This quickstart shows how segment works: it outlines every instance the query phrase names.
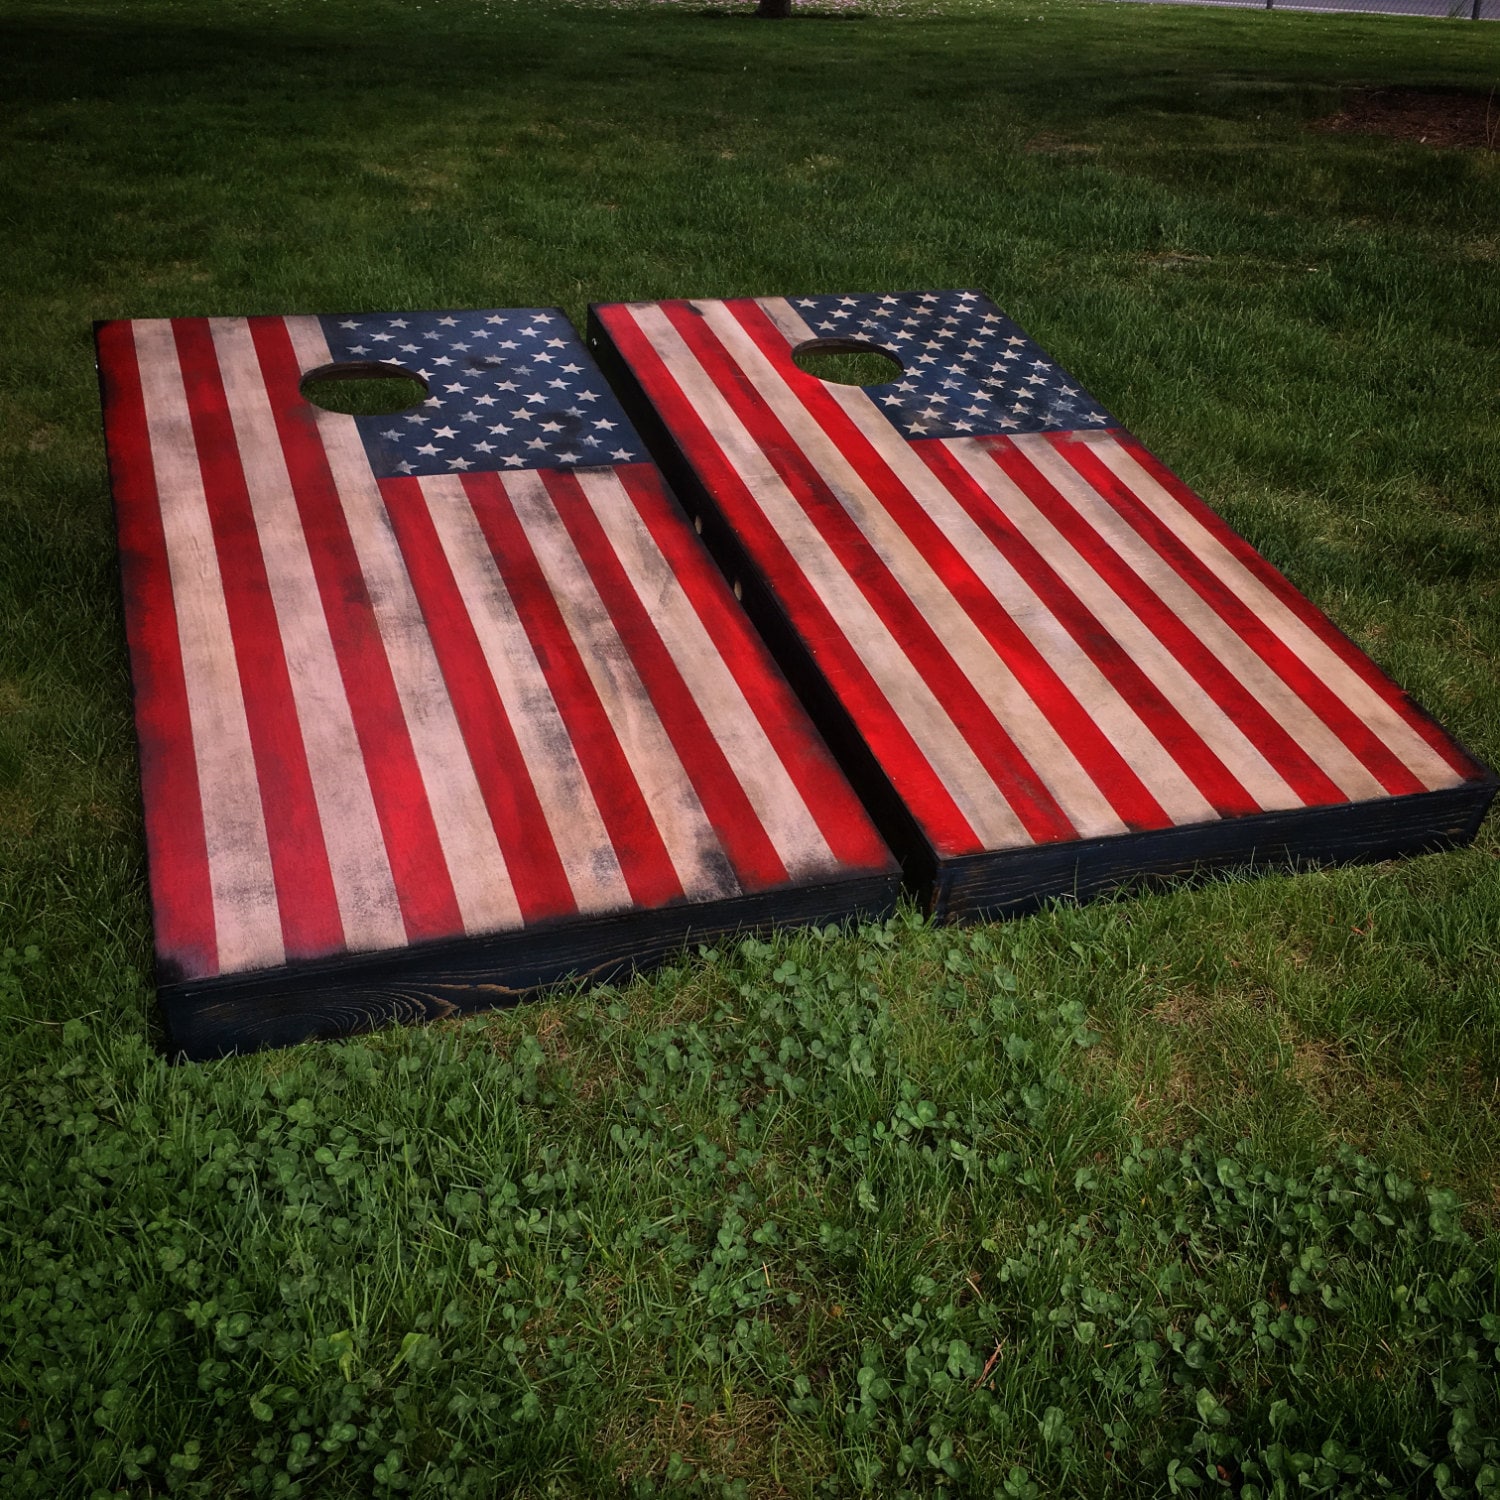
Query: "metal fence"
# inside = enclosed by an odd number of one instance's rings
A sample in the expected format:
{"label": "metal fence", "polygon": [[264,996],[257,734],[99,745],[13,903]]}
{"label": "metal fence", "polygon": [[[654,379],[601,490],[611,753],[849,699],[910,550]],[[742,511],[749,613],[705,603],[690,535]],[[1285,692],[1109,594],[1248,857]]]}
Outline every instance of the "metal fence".
{"label": "metal fence", "polygon": [[1284,10],[1402,15],[1475,20],[1500,20],[1500,0],[1152,0],[1152,3],[1176,3]]}

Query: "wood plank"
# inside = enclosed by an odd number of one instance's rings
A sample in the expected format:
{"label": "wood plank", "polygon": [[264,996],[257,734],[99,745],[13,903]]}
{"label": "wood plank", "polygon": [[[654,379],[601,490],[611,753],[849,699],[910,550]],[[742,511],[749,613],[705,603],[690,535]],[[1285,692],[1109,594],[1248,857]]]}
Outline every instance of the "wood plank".
{"label": "wood plank", "polygon": [[[982,294],[978,291],[601,304],[590,310],[589,343],[680,494],[930,909],[953,916],[1026,909],[1045,899],[1221,864],[1377,858],[1471,839],[1497,780]],[[819,348],[880,350],[902,366],[899,378],[864,388],[825,382],[799,367],[797,353]]]}
{"label": "wood plank", "polygon": [[[140,740],[160,996],[172,1049],[200,1057],[500,1003],[572,976],[614,974],[669,956],[685,943],[785,921],[837,921],[890,908],[900,879],[895,861],[664,483],[580,340],[555,308],[280,318],[121,321],[96,329]],[[414,372],[428,395],[410,410],[367,418],[321,410],[300,394],[307,374],[363,367]]]}

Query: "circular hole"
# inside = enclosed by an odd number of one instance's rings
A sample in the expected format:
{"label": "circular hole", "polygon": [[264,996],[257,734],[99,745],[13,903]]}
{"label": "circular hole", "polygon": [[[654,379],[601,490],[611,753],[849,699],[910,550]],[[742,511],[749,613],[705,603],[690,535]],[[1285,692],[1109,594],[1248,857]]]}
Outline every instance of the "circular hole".
{"label": "circular hole", "polygon": [[299,390],[304,399],[321,409],[349,415],[384,415],[405,411],[421,404],[428,395],[428,384],[422,377],[395,364],[376,362],[349,362],[327,365],[310,371],[301,380]]}
{"label": "circular hole", "polygon": [[850,338],[825,338],[806,342],[793,349],[793,361],[802,371],[827,382],[861,387],[888,384],[903,374],[903,365],[889,353],[867,342]]}

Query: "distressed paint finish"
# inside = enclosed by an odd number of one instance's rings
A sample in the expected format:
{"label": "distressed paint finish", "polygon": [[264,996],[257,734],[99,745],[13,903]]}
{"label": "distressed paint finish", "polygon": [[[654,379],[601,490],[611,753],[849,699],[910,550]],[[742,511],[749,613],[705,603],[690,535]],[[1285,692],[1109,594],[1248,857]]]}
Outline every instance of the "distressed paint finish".
{"label": "distressed paint finish", "polygon": [[[161,994],[173,1046],[197,1055],[367,1027],[394,1017],[461,1012],[574,973],[606,974],[671,951],[685,940],[779,920],[832,920],[889,906],[899,877],[889,853],[560,312],[547,311],[113,322],[97,329],[136,706]],[[370,356],[418,372],[430,395],[405,415],[358,419],[312,407],[299,392],[304,374]]]}
{"label": "distressed paint finish", "polygon": [[[1495,791],[1495,779],[989,301],[975,291],[614,304],[591,309],[590,342],[727,568],[740,579],[755,617],[934,910],[958,914],[1017,909],[1047,897],[1220,862],[1374,858],[1469,839]],[[883,350],[903,366],[900,379],[864,389],[825,382],[799,368],[794,351],[818,343]]]}

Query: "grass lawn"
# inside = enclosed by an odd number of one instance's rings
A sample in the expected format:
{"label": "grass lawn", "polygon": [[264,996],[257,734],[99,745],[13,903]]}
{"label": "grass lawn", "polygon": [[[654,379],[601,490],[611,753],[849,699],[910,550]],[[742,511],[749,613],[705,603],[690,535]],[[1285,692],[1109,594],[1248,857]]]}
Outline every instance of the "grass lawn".
{"label": "grass lawn", "polygon": [[95,317],[547,304],[662,296],[982,286],[1486,760],[1500,762],[1500,153],[1308,130],[1362,84],[1489,92],[1500,80],[1500,29],[1434,21],[1012,0],[879,0],[771,26],[744,5],[445,0],[0,0],[6,294],[0,357],[0,1496],[795,1496],[1500,1495],[1500,818],[1466,852],[1362,869],[1218,881],[985,927],[935,930],[916,917],[690,955],[654,978],[463,1022],[196,1066],[159,1057],[129,700],[89,331]]}

